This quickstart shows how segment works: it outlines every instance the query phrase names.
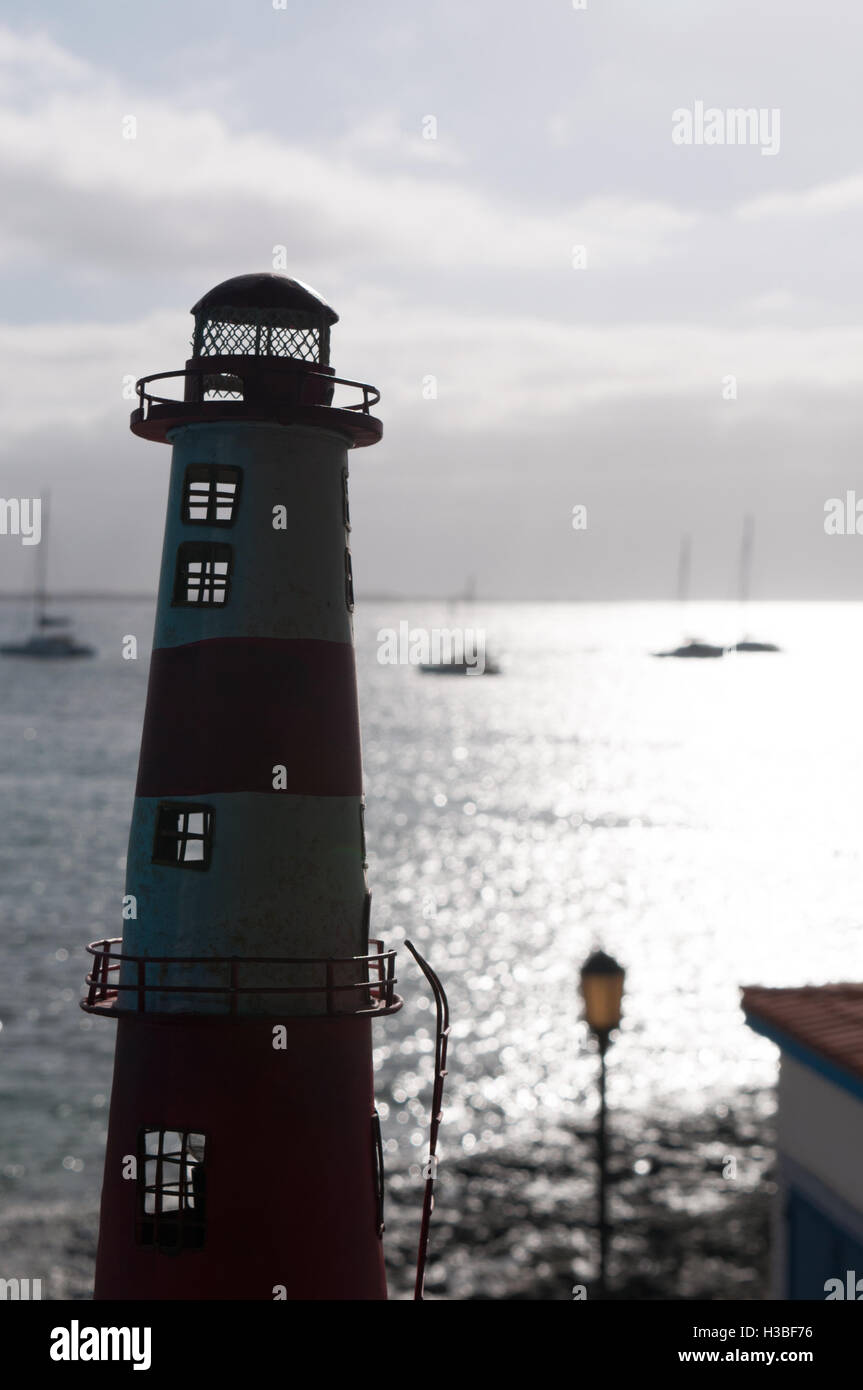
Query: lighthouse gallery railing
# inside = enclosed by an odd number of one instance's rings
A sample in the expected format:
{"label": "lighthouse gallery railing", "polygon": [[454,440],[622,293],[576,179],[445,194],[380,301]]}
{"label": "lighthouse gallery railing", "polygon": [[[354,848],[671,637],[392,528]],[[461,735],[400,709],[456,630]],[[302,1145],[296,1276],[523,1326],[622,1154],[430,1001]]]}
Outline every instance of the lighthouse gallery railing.
{"label": "lighthouse gallery railing", "polygon": [[[139,401],[142,422],[146,422],[151,408],[205,403],[209,392],[233,398],[240,402],[246,400],[247,390],[244,377],[247,373],[252,383],[261,378],[264,359],[251,359],[247,369],[234,364],[221,366],[218,359],[214,359],[214,365],[152,374],[138,380],[135,388]],[[341,404],[338,408],[367,415],[380,399],[380,390],[368,384],[334,376],[327,371],[305,368],[301,371],[280,374],[285,385],[293,387],[292,400],[295,405],[315,405],[332,402],[333,387],[343,387],[361,393],[361,399]],[[151,382],[181,379],[184,384],[184,397],[157,395],[150,390]],[[274,370],[270,366],[270,382]]]}
{"label": "lighthouse gallery railing", "polygon": [[[383,941],[372,939],[368,944],[374,948],[369,954],[339,958],[307,958],[228,956],[185,957],[132,955],[121,951],[122,937],[92,942],[86,948],[94,958],[94,965],[86,977],[89,992],[80,1005],[86,1012],[102,1012],[117,1002],[121,993],[135,995],[135,1007],[127,1012],[146,1013],[149,995],[206,995],[230,1000],[229,1015],[239,1016],[238,1001],[245,996],[318,996],[324,1005],[322,1015],[352,1017],[395,1013],[402,1007],[403,1001],[395,992],[395,950],[385,950]],[[317,985],[242,985],[240,975],[243,966],[274,966],[323,967],[324,981]],[[170,984],[147,978],[147,967],[166,966],[184,967],[191,965],[224,967],[227,977],[224,983],[213,985]],[[365,991],[367,1002],[363,1008],[338,1008],[340,995]],[[134,966],[135,981],[124,984],[115,978],[124,964]],[[361,978],[345,983],[336,983],[336,974],[343,978],[345,967],[354,965]]]}

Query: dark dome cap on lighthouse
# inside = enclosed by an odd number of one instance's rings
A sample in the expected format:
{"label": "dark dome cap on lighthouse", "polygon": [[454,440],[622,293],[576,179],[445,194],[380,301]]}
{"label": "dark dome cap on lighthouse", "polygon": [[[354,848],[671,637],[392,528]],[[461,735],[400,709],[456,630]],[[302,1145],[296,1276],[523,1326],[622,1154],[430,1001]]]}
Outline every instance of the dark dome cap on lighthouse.
{"label": "dark dome cap on lighthouse", "polygon": [[317,316],[330,325],[338,323],[338,314],[308,284],[271,271],[237,276],[222,282],[211,289],[193,306],[191,312],[198,318],[206,314],[208,309],[276,309],[291,310]]}

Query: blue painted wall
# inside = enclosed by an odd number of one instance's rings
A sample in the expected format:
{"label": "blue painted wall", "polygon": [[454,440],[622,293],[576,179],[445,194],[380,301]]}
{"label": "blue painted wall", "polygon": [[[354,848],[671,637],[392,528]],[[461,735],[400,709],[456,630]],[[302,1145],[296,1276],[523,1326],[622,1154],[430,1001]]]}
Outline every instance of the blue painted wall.
{"label": "blue painted wall", "polygon": [[825,1300],[825,1285],[828,1280],[837,1278],[845,1282],[847,1270],[855,1271],[856,1277],[863,1280],[863,1244],[837,1224],[793,1187],[788,1194],[787,1210],[788,1232],[788,1274],[787,1297],[792,1300]]}

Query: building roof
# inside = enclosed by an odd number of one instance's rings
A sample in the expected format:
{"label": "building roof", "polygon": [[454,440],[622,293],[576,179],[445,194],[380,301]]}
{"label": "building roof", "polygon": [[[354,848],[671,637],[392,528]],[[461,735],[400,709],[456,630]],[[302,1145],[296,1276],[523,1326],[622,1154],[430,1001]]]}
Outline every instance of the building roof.
{"label": "building roof", "polygon": [[275,309],[279,308],[299,310],[321,316],[331,325],[338,321],[338,315],[310,286],[281,274],[267,272],[236,276],[221,283],[210,290],[193,306],[192,313],[196,316],[210,308],[224,308]]}
{"label": "building roof", "polygon": [[840,1072],[834,1079],[841,1082],[843,1076],[856,1079],[855,1092],[863,1079],[863,985],[854,982],[792,988],[745,987],[742,991],[742,1006],[750,1025],[799,1059],[814,1066],[821,1060]]}

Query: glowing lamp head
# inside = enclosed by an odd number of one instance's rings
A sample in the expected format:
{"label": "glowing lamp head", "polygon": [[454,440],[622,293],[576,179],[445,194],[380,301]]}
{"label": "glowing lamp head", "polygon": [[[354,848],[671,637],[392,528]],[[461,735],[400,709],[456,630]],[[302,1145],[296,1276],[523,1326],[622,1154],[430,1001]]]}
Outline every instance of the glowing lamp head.
{"label": "glowing lamp head", "polygon": [[598,949],[586,961],[580,972],[581,991],[584,1002],[584,1016],[592,1032],[601,1038],[607,1038],[610,1033],[619,1026],[621,1018],[625,971],[614,958]]}

